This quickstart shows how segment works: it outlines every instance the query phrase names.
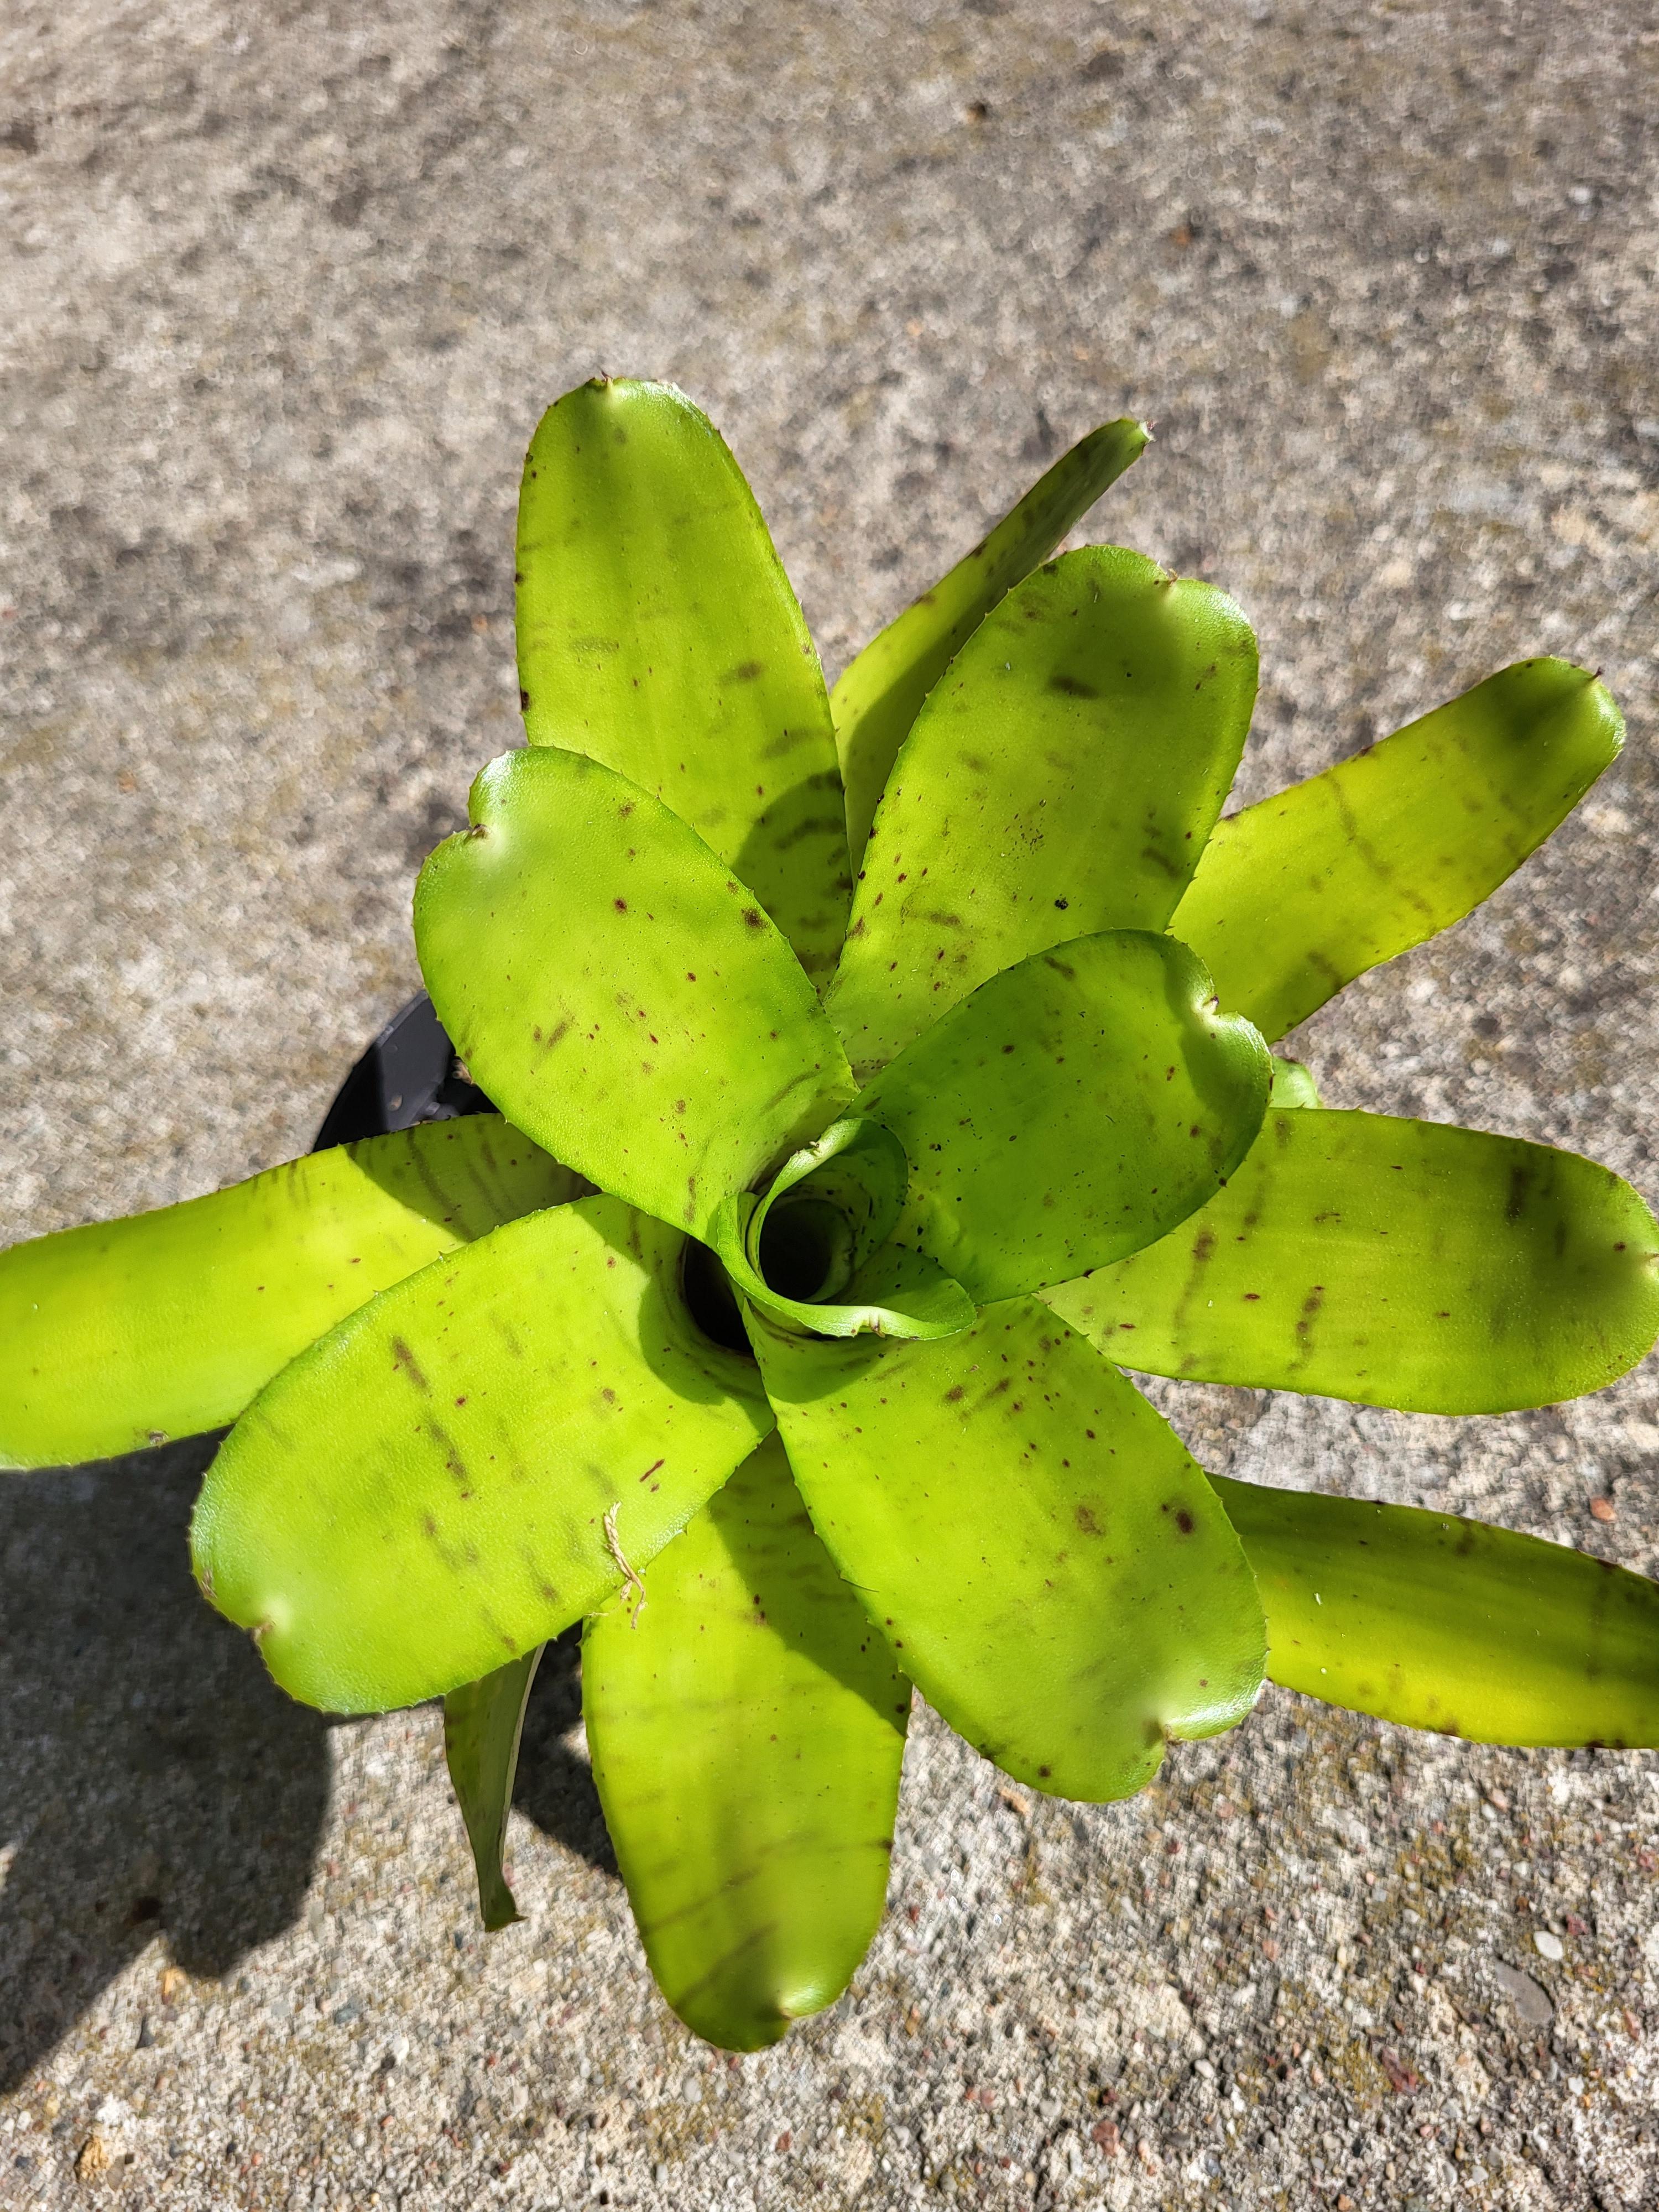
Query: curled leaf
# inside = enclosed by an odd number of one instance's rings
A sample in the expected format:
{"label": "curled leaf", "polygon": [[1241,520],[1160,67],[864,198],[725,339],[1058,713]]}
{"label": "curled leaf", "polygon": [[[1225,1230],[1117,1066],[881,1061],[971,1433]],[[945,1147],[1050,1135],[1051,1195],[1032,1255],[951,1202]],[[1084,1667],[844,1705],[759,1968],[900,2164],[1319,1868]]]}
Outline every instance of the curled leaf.
{"label": "curled leaf", "polygon": [[1060,1279],[1151,1242],[1202,1204],[1248,1149],[1260,1125],[1269,1086],[1269,1054],[1249,1024],[1217,1013],[1205,970],[1183,945],[1149,933],[1116,932],[1075,940],[1005,970],[949,1012],[867,1086],[855,1109],[895,1132],[910,1163],[908,1194],[896,1237],[928,1253],[981,1304]]}

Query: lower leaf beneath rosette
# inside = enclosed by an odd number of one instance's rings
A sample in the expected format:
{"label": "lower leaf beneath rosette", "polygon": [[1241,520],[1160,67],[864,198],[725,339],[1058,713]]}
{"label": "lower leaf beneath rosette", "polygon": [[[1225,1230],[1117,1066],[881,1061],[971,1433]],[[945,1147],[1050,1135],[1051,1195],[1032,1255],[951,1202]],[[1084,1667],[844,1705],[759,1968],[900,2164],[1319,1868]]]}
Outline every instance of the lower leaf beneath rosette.
{"label": "lower leaf beneath rosette", "polygon": [[801,1340],[773,1328],[752,1310],[746,1321],[795,1476],[823,1542],[908,1674],[951,1725],[1010,1774],[1059,1795],[1097,1802],[1133,1794],[1157,1771],[1166,1739],[1206,1736],[1234,1725],[1252,1708],[1263,1679],[1266,1632],[1253,1579],[1224,1511],[1179,1439],[1130,1383],[1037,1300],[1020,1297],[987,1307],[969,1329],[935,1342]]}
{"label": "lower leaf beneath rosette", "polygon": [[626,1592],[585,1632],[583,1711],[600,1800],[653,1972],[668,2002],[694,2032],[730,2050],[755,2050],[779,2040],[793,2021],[835,2001],[861,1960],[882,1912],[911,1691],[814,1534],[781,1448],[769,1439],[643,1574],[643,1601]]}
{"label": "lower leaf beneath rosette", "polygon": [[523,1218],[438,1261],[371,1301],[285,1368],[244,1413],[208,1472],[191,1528],[197,1579],[219,1610],[254,1633],[274,1679],[294,1697],[327,1709],[358,1712],[411,1704],[483,1677],[588,1613],[677,1532],[773,1425],[748,1364],[701,1336],[679,1296],[680,1233],[602,1195]]}
{"label": "lower leaf beneath rosette", "polygon": [[544,1647],[538,1646],[483,1679],[453,1689],[444,1699],[444,1741],[447,1768],[474,1857],[483,1926],[493,1932],[521,1918],[503,1869],[504,1849],[526,1707]]}

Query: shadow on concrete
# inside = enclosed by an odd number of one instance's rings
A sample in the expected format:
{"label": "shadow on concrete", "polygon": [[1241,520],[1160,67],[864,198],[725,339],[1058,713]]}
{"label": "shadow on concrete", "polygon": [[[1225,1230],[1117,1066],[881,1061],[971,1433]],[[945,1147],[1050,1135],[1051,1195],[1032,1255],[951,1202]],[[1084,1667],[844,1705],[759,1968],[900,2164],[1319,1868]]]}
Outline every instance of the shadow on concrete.
{"label": "shadow on concrete", "polygon": [[[277,1690],[250,1644],[204,1602],[190,1573],[186,1537],[191,1504],[219,1437],[210,1436],[90,1467],[0,1475],[0,1850],[12,1853],[0,1885],[0,2094],[17,2086],[129,1961],[159,1935],[169,1957],[194,1975],[221,1976],[297,1920],[307,1895],[331,1788],[327,1720]],[[515,1802],[550,1836],[609,1872],[616,1867],[588,1765],[563,1740],[580,1716],[580,1632],[549,1648],[527,1714]]]}
{"label": "shadow on concrete", "polygon": [[331,1787],[325,1721],[276,1690],[249,1644],[203,1602],[189,1571],[185,1534],[192,1500],[218,1437],[212,1436],[88,1468],[0,1475],[0,1840],[14,1852],[0,1893],[0,2091],[15,2085],[133,1956],[158,1935],[187,1972],[216,1977],[295,1922],[306,1894]]}
{"label": "shadow on concrete", "polygon": [[580,1628],[576,1626],[547,1646],[526,1711],[514,1801],[516,1808],[548,1835],[605,1872],[616,1875],[617,1865],[590,1767],[566,1740],[580,1718]]}

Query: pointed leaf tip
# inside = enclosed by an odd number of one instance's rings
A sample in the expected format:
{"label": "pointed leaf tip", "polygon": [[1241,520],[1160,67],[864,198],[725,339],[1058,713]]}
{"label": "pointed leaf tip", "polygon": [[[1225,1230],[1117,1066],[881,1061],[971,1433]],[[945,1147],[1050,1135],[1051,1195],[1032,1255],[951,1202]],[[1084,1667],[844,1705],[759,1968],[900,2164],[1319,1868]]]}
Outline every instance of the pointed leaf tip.
{"label": "pointed leaf tip", "polygon": [[1024,576],[1042,562],[1107,488],[1134,462],[1151,439],[1148,426],[1127,416],[1097,428],[1061,457],[975,549],[866,646],[840,678],[830,697],[844,785],[850,865],[857,872],[877,805],[896,757],[926,696],[987,613]]}

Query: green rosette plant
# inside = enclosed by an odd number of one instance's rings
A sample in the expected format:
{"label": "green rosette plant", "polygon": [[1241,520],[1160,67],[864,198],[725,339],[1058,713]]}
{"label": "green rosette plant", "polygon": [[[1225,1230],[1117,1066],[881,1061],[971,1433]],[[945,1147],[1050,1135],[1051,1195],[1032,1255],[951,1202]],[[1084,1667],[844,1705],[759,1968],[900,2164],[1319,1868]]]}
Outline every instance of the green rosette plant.
{"label": "green rosette plant", "polygon": [[295,1698],[354,1714],[444,1698],[447,1748],[491,1927],[515,1917],[501,1856],[525,1702],[543,1644],[583,1621],[583,1704],[597,1785],[652,1970],[695,2032],[736,2050],[763,2046],[845,1988],[881,1915],[912,1686],[1009,1776],[1076,1800],[1115,1800],[1145,1785],[1170,1740],[1212,1735],[1248,1715],[1267,1679],[1405,1723],[1510,1744],[1659,1743],[1659,1585],[1554,1546],[1443,1516],[1208,1478],[1120,1367],[1448,1413],[1527,1407],[1601,1387],[1646,1353],[1659,1329],[1659,1229],[1629,1187],[1577,1155],[1475,1131],[1328,1109],[1270,1045],[1353,978],[1467,914],[1554,829],[1620,750],[1620,715],[1595,677],[1553,659],[1510,667],[1344,763],[1222,821],[1256,692],[1255,637],[1227,596],[1113,546],[1048,556],[1147,437],[1128,420],[1094,432],[826,691],[806,627],[742,474],[707,420],[671,387],[598,379],[555,405],[529,449],[518,531],[518,641],[527,746],[489,764],[416,889],[416,943],[437,1012],[499,1113],[348,1146],[158,1213],[46,1237],[0,1256],[0,1453],[37,1467],[234,1423],[205,1480],[191,1533],[198,1582]]}

